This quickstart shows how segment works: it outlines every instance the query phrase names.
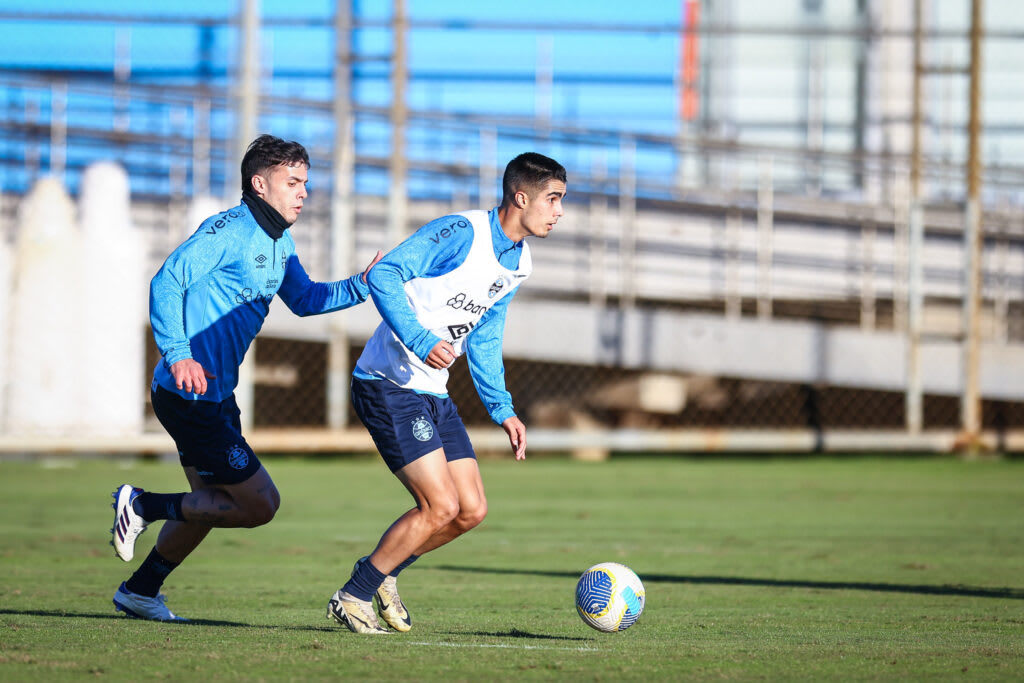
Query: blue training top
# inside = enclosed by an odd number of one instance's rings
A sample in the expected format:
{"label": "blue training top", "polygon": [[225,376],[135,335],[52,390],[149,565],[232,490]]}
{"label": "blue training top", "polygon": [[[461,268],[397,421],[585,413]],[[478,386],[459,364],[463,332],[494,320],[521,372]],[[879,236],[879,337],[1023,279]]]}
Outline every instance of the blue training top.
{"label": "blue training top", "polygon": [[[172,252],[152,280],[150,290],[150,318],[156,344],[163,357],[154,370],[153,387],[160,386],[187,399],[221,401],[232,395],[238,380],[238,369],[249,346],[261,328],[276,293],[296,315],[303,316],[341,310],[365,301],[369,291],[360,273],[340,281],[324,283],[311,281],[295,253],[295,244],[288,230],[276,241],[260,227],[245,203],[204,220],[194,234]],[[191,357],[217,378],[208,380],[208,392],[201,395],[177,389],[169,368],[175,362]]]}
{"label": "blue training top", "polygon": [[[452,271],[465,261],[473,241],[473,230],[444,230],[452,220],[462,216],[444,216],[427,223],[389,252],[373,267],[368,276],[370,294],[382,317],[408,349],[423,361],[441,339],[422,326],[417,319],[406,298],[404,283],[418,277],[436,277]],[[465,346],[469,371],[477,391],[492,420],[498,424],[515,415],[511,397],[505,386],[502,346],[506,312],[514,293],[496,302],[466,338]],[[523,242],[514,242],[505,235],[498,218],[498,208],[493,208],[488,215],[495,255],[501,265],[511,270],[518,269]],[[381,379],[362,371],[357,367],[353,374],[360,379]]]}

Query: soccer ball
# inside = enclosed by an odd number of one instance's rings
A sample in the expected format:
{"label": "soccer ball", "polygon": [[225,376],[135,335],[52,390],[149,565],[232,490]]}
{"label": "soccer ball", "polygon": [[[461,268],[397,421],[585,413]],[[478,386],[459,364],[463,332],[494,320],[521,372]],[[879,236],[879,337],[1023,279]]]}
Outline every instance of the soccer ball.
{"label": "soccer ball", "polygon": [[606,562],[592,566],[584,572],[577,583],[576,592],[576,605],[579,615],[586,624],[599,631],[606,632],[615,632],[625,630],[634,624],[644,609],[645,603],[645,589],[639,578],[630,568],[616,562]]}

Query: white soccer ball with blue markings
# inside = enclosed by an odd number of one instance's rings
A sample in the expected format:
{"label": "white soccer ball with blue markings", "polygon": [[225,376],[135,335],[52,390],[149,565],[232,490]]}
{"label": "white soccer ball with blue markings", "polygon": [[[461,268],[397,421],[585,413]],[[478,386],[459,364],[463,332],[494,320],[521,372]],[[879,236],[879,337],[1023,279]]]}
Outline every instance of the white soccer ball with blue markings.
{"label": "white soccer ball with blue markings", "polygon": [[645,606],[645,589],[639,578],[630,568],[618,563],[606,562],[592,566],[584,572],[577,583],[576,592],[576,605],[578,613],[584,622],[595,629],[604,632],[614,632],[626,630],[637,621]]}

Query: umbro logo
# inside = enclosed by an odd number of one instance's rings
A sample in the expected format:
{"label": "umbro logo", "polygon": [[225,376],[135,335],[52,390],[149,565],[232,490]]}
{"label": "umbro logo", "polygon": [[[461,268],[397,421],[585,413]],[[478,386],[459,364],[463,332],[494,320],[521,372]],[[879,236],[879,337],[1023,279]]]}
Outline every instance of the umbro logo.
{"label": "umbro logo", "polygon": [[475,326],[473,322],[463,323],[448,326],[449,335],[451,335],[452,341],[454,341],[468,334]]}
{"label": "umbro logo", "polygon": [[266,256],[262,254],[259,255],[255,257],[255,261],[260,264],[264,264],[267,260]]}

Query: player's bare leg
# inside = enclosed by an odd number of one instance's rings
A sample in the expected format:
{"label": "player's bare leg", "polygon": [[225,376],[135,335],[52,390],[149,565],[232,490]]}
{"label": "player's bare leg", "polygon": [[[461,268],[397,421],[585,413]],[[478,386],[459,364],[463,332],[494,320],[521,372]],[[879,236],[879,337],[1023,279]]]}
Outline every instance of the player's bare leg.
{"label": "player's bare leg", "polygon": [[[419,556],[449,542],[478,525],[486,517],[487,506],[478,465],[474,458],[465,458],[448,463],[448,468],[456,489],[459,505],[459,512],[449,523],[430,536],[424,544],[420,546],[414,555]],[[390,570],[375,595],[380,616],[395,630],[404,632],[410,630],[412,625],[411,617],[400,596],[397,587],[397,572]],[[363,558],[359,562],[365,562],[370,558]]]}
{"label": "player's bare leg", "polygon": [[452,521],[434,534],[413,553],[419,556],[446,544],[480,524],[486,516],[488,509],[482,480],[477,460],[473,458],[464,458],[448,463],[448,468],[458,492],[459,512]]}
{"label": "player's bare leg", "polygon": [[166,575],[176,567],[202,542],[213,527],[257,526],[271,520],[280,504],[279,493],[262,465],[254,475],[240,484],[211,486],[204,483],[194,467],[185,467],[185,474],[192,490],[182,498],[182,510],[185,520],[169,519],[165,521],[153,550],[133,576],[121,585],[114,597],[115,608],[133,617],[163,621],[184,621],[167,608],[158,590]]}
{"label": "player's bare leg", "polygon": [[[153,550],[176,567],[198,546],[210,531],[212,527],[194,523],[165,520]],[[113,599],[115,609],[136,618],[163,621],[188,621],[172,613],[167,607],[161,595],[143,595],[132,592],[129,588],[131,578],[120,586]],[[194,467],[185,467],[184,471],[192,492],[205,486]]]}
{"label": "player's bare leg", "polygon": [[146,493],[127,485],[121,486],[115,493],[115,522],[113,544],[118,555],[125,561],[130,561],[134,554],[135,540],[151,521],[163,519],[167,522],[161,532],[161,547],[183,558],[204,538],[209,528],[257,527],[271,521],[280,505],[280,495],[263,465],[248,479],[242,483],[209,485],[202,482],[194,467],[186,467],[185,471],[192,490],[180,498],[180,514],[175,516],[161,516],[151,509],[155,516],[144,520],[140,512],[134,512],[135,497]]}
{"label": "player's bare leg", "polygon": [[372,562],[381,572],[388,573],[434,536],[447,527],[457,518],[460,509],[459,490],[445,457],[442,449],[437,449],[405,466],[395,474],[416,500],[417,505],[405,513],[389,527],[370,556]]}
{"label": "player's bare leg", "polygon": [[187,522],[193,522],[219,528],[254,527],[265,524],[272,520],[280,504],[280,497],[275,485],[263,465],[248,479],[240,484],[205,486],[186,495],[182,502],[182,510]]}
{"label": "player's bare leg", "polygon": [[156,543],[157,551],[167,559],[180,563],[199,545],[212,528],[256,527],[271,521],[280,504],[280,497],[276,487],[263,466],[253,476],[241,484],[212,486],[202,482],[195,468],[189,467],[184,469],[193,491],[182,500],[182,508],[187,519],[183,521],[166,520]]}
{"label": "player's bare leg", "polygon": [[[158,552],[167,559],[177,563],[181,562],[203,541],[212,528],[211,526],[195,522],[187,522],[171,520],[166,520],[162,527],[155,546]],[[206,487],[195,467],[186,467],[184,470],[192,491],[196,492]]]}
{"label": "player's bare leg", "polygon": [[268,474],[262,467],[245,482],[233,485],[210,486],[203,482],[195,468],[186,466],[185,473],[192,490],[181,498],[183,519],[165,520],[154,548],[133,575],[119,588],[114,597],[115,608],[133,617],[165,621],[181,621],[165,605],[158,588],[168,574],[184,560],[205,538],[213,527],[255,526],[270,521],[279,505],[279,495]]}
{"label": "player's bare leg", "polygon": [[357,633],[374,634],[387,634],[388,630],[380,626],[367,595],[376,597],[381,616],[397,631],[408,631],[411,627],[411,620],[397,593],[395,578],[388,575],[418,548],[458,517],[459,499],[458,487],[450,472],[442,449],[437,449],[403,467],[395,474],[415,498],[417,505],[394,522],[383,535],[372,555],[358,561],[348,582],[329,600],[327,615]]}

